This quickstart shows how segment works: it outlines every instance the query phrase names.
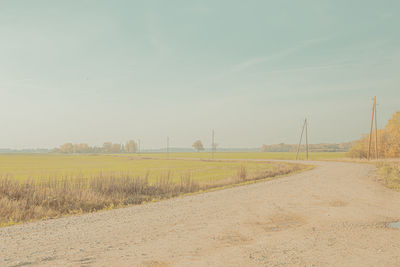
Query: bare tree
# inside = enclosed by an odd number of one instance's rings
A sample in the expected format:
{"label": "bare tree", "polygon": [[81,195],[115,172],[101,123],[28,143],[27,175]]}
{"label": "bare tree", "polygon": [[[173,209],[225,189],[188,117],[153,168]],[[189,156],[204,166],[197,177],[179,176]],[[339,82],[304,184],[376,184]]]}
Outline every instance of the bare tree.
{"label": "bare tree", "polygon": [[192,146],[196,151],[197,149],[197,152],[205,150],[204,149],[202,142],[200,140],[196,140],[193,144]]}

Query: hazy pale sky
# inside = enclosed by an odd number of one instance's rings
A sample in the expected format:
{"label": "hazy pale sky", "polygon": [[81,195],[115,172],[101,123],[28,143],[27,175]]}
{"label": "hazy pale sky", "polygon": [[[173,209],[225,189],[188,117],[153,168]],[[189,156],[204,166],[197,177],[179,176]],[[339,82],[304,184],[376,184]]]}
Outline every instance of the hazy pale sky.
{"label": "hazy pale sky", "polygon": [[310,143],[339,142],[357,139],[368,130],[373,96],[377,95],[379,127],[383,127],[391,114],[400,109],[400,1],[335,0],[225,1],[143,1],[123,0],[40,1],[0,0],[0,147],[20,148],[37,147],[54,147],[66,142],[100,145],[105,141],[123,142],[129,139],[141,139],[145,148],[161,147],[165,144],[166,136],[170,136],[171,146],[190,147],[195,139],[201,139],[207,147],[210,143],[211,129],[215,129],[217,142],[222,147],[259,147],[262,143],[297,143],[303,118],[308,117],[310,124]]}

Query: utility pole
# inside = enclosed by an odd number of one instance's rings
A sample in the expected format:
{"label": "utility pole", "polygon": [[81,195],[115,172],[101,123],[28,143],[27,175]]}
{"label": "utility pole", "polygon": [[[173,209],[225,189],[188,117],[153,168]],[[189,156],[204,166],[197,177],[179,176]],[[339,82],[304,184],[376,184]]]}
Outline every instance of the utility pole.
{"label": "utility pole", "polygon": [[167,135],[167,149],[166,147],[167,154],[167,158],[169,158],[169,138]]}
{"label": "utility pole", "polygon": [[305,119],[306,133],[306,157],[308,161],[309,158],[309,153],[308,138],[308,124],[307,119]]}
{"label": "utility pole", "polygon": [[378,151],[378,137],[377,124],[376,105],[376,95],[375,97],[374,95],[373,100],[372,117],[371,122],[369,138],[368,146],[368,150],[367,159],[370,160],[371,151],[371,147],[373,131],[373,126],[375,120],[375,156],[377,160],[379,158]]}
{"label": "utility pole", "polygon": [[141,141],[139,138],[138,143],[138,152],[140,155],[141,151]]}
{"label": "utility pole", "polygon": [[375,113],[375,151],[377,161],[379,157],[378,150],[378,137],[377,120],[377,114],[376,101],[376,97],[374,97],[374,101]]}
{"label": "utility pole", "polygon": [[211,148],[212,158],[214,161],[214,151],[215,147],[214,138],[214,128],[212,131],[212,141]]}
{"label": "utility pole", "polygon": [[298,159],[298,155],[300,150],[301,143],[304,131],[306,128],[306,145],[307,161],[308,159],[308,138],[307,127],[308,129],[307,124],[307,120],[306,118],[303,124],[300,138],[300,139],[297,150],[296,156],[296,160]]}

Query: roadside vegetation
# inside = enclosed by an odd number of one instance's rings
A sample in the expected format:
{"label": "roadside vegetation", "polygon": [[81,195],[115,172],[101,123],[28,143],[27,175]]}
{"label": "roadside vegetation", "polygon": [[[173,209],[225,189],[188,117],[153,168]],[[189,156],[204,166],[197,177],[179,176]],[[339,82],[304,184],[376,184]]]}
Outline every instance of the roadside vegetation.
{"label": "roadside vegetation", "polygon": [[[81,155],[77,156],[79,160],[75,162],[73,156],[62,156],[14,155],[8,157],[8,163],[0,167],[0,226],[9,225],[21,222],[46,218],[51,218],[63,215],[91,212],[164,199],[190,193],[274,178],[308,169],[310,166],[285,163],[235,162],[180,160],[128,160],[127,158],[104,156],[99,155],[95,157]],[[53,168],[58,167],[68,170],[63,174],[54,172],[50,175],[29,175],[29,171],[38,171],[37,165],[44,174],[47,166]],[[115,160],[114,172],[99,171],[95,173],[96,168],[100,168],[106,157],[107,162]],[[129,171],[123,172],[115,170],[125,170],[120,166],[127,166],[132,163],[137,169],[142,164],[140,172]],[[76,172],[71,172],[74,165],[80,163],[82,159],[89,170],[81,169]],[[21,175],[18,164],[22,164],[17,156],[24,158],[26,166]],[[9,167],[8,172],[4,172],[5,166]],[[173,167],[182,165],[180,170]],[[15,174],[9,166],[14,166]],[[172,169],[164,169],[169,165]],[[148,170],[143,173],[144,167]],[[19,175],[17,180],[14,175]]]}
{"label": "roadside vegetation", "polygon": [[393,189],[400,192],[400,161],[384,161],[386,162],[381,162],[377,163],[377,166],[379,170],[382,181],[386,187]]}
{"label": "roadside vegetation", "polygon": [[[379,160],[370,162],[375,164],[379,170],[380,175],[385,186],[395,190],[400,191],[400,161],[395,159],[400,157],[400,111],[394,114],[387,124],[384,129],[379,129],[377,134],[378,144],[378,152]],[[371,136],[369,134],[361,137],[350,150],[348,154],[350,157],[360,159],[366,159],[368,156],[368,148],[371,139],[371,147],[370,154],[372,159],[375,159],[375,135]]]}
{"label": "roadside vegetation", "polygon": [[[397,111],[388,122],[384,129],[379,129],[377,137],[378,141],[378,154],[380,159],[389,158],[400,158],[400,111]],[[370,134],[366,134],[359,139],[353,146],[349,151],[348,155],[353,158],[367,158],[368,154],[369,140],[371,139],[371,157],[374,158],[375,154],[375,134],[372,135],[370,139]]]}

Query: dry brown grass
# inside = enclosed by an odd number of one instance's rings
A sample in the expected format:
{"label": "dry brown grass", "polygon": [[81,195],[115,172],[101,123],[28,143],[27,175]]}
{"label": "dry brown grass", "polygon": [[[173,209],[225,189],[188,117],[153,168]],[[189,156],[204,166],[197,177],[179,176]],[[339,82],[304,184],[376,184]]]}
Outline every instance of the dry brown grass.
{"label": "dry brown grass", "polygon": [[6,225],[21,222],[78,213],[92,212],[109,208],[118,207],[134,204],[140,204],[145,202],[173,197],[183,194],[197,192],[203,190],[250,181],[276,177],[305,169],[304,165],[280,163],[271,168],[255,175],[249,176],[245,167],[241,166],[238,170],[237,177],[230,177],[223,180],[200,183],[192,180],[189,174],[181,177],[178,182],[172,178],[169,172],[150,183],[147,174],[143,177],[134,177],[128,174],[100,174],[89,177],[63,177],[36,180],[27,180],[23,182],[18,182],[11,177],[5,176],[0,176],[0,225]]}
{"label": "dry brown grass", "polygon": [[243,165],[238,168],[237,177],[237,182],[242,183],[240,182],[245,182],[247,177],[247,168]]}
{"label": "dry brown grass", "polygon": [[378,168],[384,184],[389,188],[396,190],[400,192],[400,161],[396,160],[398,161],[386,161],[378,162],[377,165]]}

